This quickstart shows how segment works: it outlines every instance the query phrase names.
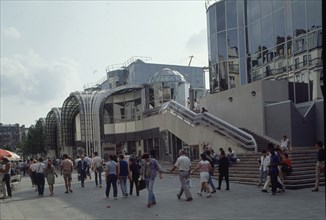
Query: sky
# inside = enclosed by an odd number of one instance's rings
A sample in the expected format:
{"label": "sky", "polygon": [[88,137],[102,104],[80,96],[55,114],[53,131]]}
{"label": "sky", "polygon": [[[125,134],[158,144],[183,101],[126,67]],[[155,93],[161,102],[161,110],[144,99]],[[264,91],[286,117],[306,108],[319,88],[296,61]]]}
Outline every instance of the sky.
{"label": "sky", "polygon": [[193,1],[164,0],[160,1],[117,1],[65,1],[61,0],[53,1],[20,1],[0,0],[1,5],[1,37],[1,57],[0,124],[13,124],[18,123],[27,127],[34,124],[40,118],[44,118],[53,107],[60,107],[72,91],[83,91],[83,86],[90,83],[94,83],[106,77],[106,68],[111,65],[122,64],[134,56],[148,57],[148,63],[160,63],[165,64],[188,65],[190,56],[194,56],[190,66],[207,66],[208,60],[206,16],[205,1],[201,0]]}

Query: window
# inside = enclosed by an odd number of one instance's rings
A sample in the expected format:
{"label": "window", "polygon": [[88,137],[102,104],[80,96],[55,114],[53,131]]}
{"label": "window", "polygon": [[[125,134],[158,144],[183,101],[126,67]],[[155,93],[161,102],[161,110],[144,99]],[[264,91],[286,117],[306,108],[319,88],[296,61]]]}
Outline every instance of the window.
{"label": "window", "polygon": [[295,69],[298,69],[299,67],[299,58],[296,58],[295,61]]}
{"label": "window", "polygon": [[312,59],[311,54],[308,54],[308,60],[310,67],[312,64]]}
{"label": "window", "polygon": [[306,66],[307,64],[307,55],[304,55],[303,58],[303,66]]}

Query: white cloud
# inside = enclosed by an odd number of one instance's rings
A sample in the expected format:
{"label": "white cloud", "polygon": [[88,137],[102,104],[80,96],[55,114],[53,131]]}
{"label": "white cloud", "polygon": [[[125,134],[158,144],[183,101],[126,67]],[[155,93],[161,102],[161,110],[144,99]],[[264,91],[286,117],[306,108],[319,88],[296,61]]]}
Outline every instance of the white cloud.
{"label": "white cloud", "polygon": [[20,39],[21,35],[19,31],[14,27],[4,27],[2,30],[3,33],[6,38],[7,36],[7,38],[16,40]]}
{"label": "white cloud", "polygon": [[70,92],[81,89],[82,85],[78,75],[78,65],[73,61],[68,59],[64,59],[56,61],[49,61],[42,59],[39,55],[32,51],[27,54],[17,54],[11,57],[1,57],[1,97],[10,97],[25,104],[44,104],[60,98],[63,99],[68,96]]}
{"label": "white cloud", "polygon": [[187,41],[186,44],[187,49],[192,50],[198,51],[202,51],[203,46],[205,49],[207,46],[207,33],[206,29],[202,29],[202,30],[198,32],[191,35]]}
{"label": "white cloud", "polygon": [[189,53],[190,54],[194,56],[194,58],[192,61],[192,65],[203,66],[207,66],[208,59],[208,55],[207,50],[208,52],[207,45],[207,36],[206,29],[203,29],[198,32],[191,35],[186,42],[186,48]]}

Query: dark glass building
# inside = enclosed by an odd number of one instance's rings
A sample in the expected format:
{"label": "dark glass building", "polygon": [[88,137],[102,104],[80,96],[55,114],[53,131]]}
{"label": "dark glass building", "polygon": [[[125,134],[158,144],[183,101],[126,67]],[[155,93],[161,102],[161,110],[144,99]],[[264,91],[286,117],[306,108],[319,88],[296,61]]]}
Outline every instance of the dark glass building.
{"label": "dark glass building", "polygon": [[210,92],[215,93],[230,89],[255,81],[265,79],[276,80],[287,79],[292,85],[293,91],[297,87],[304,88],[307,93],[308,100],[314,100],[322,97],[320,86],[320,80],[322,73],[322,0],[221,0],[219,1],[210,1],[206,2],[209,58]]}

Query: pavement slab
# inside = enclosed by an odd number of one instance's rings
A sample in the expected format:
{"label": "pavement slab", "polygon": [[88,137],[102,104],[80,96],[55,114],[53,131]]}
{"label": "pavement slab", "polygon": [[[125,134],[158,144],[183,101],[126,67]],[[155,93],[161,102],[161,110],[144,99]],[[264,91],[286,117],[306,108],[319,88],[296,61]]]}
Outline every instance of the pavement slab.
{"label": "pavement slab", "polygon": [[[234,183],[230,183],[230,191],[224,190],[225,186],[224,181],[222,184],[222,190],[218,191],[210,198],[206,198],[204,192],[202,197],[196,195],[200,187],[200,183],[198,178],[192,178],[192,186],[191,190],[194,201],[186,202],[184,196],[179,201],[176,195],[180,187],[179,176],[170,174],[164,174],[162,179],[156,178],[154,186],[154,193],[156,197],[157,204],[149,208],[146,206],[147,202],[147,190],[142,190],[139,196],[131,195],[124,199],[121,194],[120,187],[118,185],[118,199],[115,200],[111,197],[107,199],[105,195],[105,183],[102,188],[95,187],[95,179],[87,180],[83,189],[77,179],[77,175],[73,173],[73,180],[72,185],[73,193],[65,194],[65,189],[62,176],[56,177],[55,191],[55,196],[49,196],[48,186],[46,182],[44,197],[39,197],[37,192],[32,187],[30,179],[28,176],[23,177],[20,185],[17,191],[13,191],[13,197],[8,199],[0,199],[0,220],[23,219],[29,219],[33,220],[42,219],[50,220],[55,219],[131,219],[135,220],[140,219],[185,219],[190,220],[194,219],[259,220],[325,220],[325,188],[321,187],[319,192],[311,192],[312,189],[288,190],[284,193],[278,193],[274,196],[267,193],[263,193],[257,186]],[[112,188],[110,194],[112,196]]]}

